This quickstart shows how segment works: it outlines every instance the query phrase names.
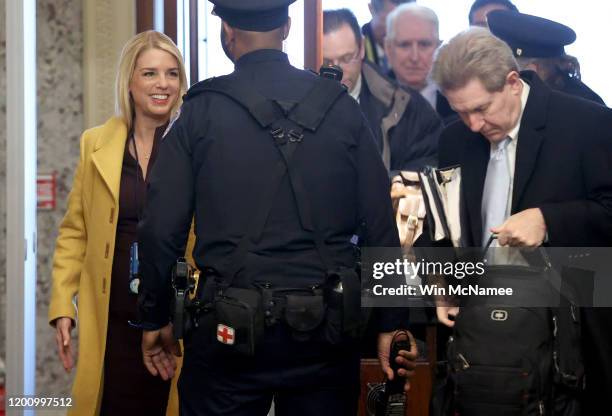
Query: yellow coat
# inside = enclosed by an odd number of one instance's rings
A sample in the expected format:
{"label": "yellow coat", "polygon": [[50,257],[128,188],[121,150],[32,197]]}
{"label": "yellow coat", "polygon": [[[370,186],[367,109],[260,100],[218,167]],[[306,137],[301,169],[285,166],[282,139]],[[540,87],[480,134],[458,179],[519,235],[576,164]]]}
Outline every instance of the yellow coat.
{"label": "yellow coat", "polygon": [[[113,117],[103,125],[85,131],[81,139],[80,158],[69,197],[67,212],[60,226],[54,257],[52,278],[53,282],[48,318],[50,322],[62,316],[70,317],[78,322],[79,336],[76,374],[72,390],[73,406],[69,412],[70,415],[99,415],[102,393],[102,384],[107,328],[111,277],[118,211],[118,201],[124,148],[128,133],[125,125],[119,118]],[[167,415],[178,415],[178,401],[176,395],[176,380],[173,381]],[[77,294],[78,319],[73,300]]]}

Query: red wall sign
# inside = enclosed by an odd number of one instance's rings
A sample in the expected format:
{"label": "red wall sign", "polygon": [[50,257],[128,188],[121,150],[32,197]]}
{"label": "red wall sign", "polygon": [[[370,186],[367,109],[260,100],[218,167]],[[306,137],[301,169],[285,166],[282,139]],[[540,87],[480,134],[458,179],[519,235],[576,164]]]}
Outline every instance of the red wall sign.
{"label": "red wall sign", "polygon": [[56,177],[55,172],[51,174],[41,174],[37,175],[37,208],[40,210],[51,210],[55,209],[56,205]]}

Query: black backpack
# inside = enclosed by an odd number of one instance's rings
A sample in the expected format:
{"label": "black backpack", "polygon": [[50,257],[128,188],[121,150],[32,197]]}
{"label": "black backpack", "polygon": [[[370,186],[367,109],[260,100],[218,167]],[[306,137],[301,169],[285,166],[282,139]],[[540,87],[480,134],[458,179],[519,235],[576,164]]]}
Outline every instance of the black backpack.
{"label": "black backpack", "polygon": [[[450,376],[448,388],[454,411],[456,416],[484,416],[579,415],[579,411],[576,398],[584,383],[584,370],[582,362],[580,343],[580,317],[570,292],[564,291],[558,307],[534,307],[511,304],[503,297],[490,297],[484,302],[469,298],[465,299],[455,322],[454,332],[448,343],[448,363]],[[488,268],[486,278],[493,285],[501,287],[507,286],[503,281],[512,281],[510,286],[524,289],[528,292],[541,292],[551,288],[545,287],[550,281],[545,274],[556,273],[549,264],[545,267],[513,266],[492,266]],[[525,305],[536,304],[525,301]]]}

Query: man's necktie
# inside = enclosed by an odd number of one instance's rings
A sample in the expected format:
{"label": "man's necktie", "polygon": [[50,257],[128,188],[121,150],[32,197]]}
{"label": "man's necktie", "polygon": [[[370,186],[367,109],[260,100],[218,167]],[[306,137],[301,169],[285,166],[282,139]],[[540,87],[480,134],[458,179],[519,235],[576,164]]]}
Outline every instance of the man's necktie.
{"label": "man's necktie", "polygon": [[482,245],[485,245],[491,234],[490,229],[501,225],[506,219],[509,192],[510,188],[510,175],[509,162],[506,148],[510,141],[510,138],[506,138],[498,144],[497,149],[491,151],[490,159],[488,164],[483,193],[482,205],[481,209],[483,229],[482,230]]}

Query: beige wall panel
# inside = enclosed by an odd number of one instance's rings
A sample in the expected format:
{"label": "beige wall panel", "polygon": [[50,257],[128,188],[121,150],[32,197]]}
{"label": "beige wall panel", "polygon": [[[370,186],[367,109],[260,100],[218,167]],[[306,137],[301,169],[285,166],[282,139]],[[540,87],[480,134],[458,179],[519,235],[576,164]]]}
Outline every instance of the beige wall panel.
{"label": "beige wall panel", "polygon": [[114,98],[115,90],[114,86],[117,64],[122,47],[127,40],[136,33],[135,0],[83,0],[84,25],[84,44],[83,53],[84,75],[84,116],[85,129],[101,124],[115,112]]}

